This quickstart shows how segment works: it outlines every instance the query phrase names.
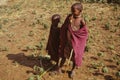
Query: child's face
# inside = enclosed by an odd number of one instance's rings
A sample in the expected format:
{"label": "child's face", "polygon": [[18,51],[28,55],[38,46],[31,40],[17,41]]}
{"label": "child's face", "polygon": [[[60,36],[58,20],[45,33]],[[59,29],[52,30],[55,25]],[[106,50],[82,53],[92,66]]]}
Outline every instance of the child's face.
{"label": "child's face", "polygon": [[75,7],[74,7],[72,11],[72,14],[76,16],[79,16],[81,12]]}
{"label": "child's face", "polygon": [[60,17],[58,16],[57,16],[52,19],[52,23],[53,25],[57,25],[60,21]]}

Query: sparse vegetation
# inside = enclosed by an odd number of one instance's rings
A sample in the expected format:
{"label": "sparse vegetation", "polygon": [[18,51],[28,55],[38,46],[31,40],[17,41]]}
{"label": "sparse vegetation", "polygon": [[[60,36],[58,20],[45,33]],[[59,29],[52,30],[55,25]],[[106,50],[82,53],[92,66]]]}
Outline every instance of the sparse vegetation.
{"label": "sparse vegetation", "polygon": [[100,57],[103,57],[104,55],[104,53],[103,52],[99,52],[97,55]]}
{"label": "sparse vegetation", "polygon": [[88,43],[85,48],[85,51],[88,52],[89,52],[90,48],[90,45]]}
{"label": "sparse vegetation", "polygon": [[41,80],[39,76],[40,75],[35,75],[31,76],[28,80]]}
{"label": "sparse vegetation", "polygon": [[43,47],[43,43],[41,42],[40,41],[38,45],[34,45],[38,48],[37,49],[41,50]]}
{"label": "sparse vegetation", "polygon": [[108,22],[104,25],[106,30],[109,30],[110,28],[110,23]]}
{"label": "sparse vegetation", "polygon": [[94,18],[93,16],[91,20],[94,21],[97,19],[95,15]]}
{"label": "sparse vegetation", "polygon": [[8,48],[3,46],[4,47],[0,46],[0,52],[3,51],[8,51]]}
{"label": "sparse vegetation", "polygon": [[107,47],[109,48],[107,49],[114,50],[114,45],[111,45]]}
{"label": "sparse vegetation", "polygon": [[103,73],[108,73],[109,71],[107,67],[103,67],[102,70]]}
{"label": "sparse vegetation", "polygon": [[[70,11],[70,7],[73,3],[83,1],[83,15],[82,15],[86,22],[89,33],[89,38],[88,38],[84,56],[83,60],[83,64],[80,69],[75,70],[77,71],[77,72],[75,80],[79,80],[79,76],[82,80],[109,80],[104,77],[108,74],[112,77],[114,77],[119,80],[120,76],[120,51],[119,47],[120,43],[120,32],[119,34],[120,28],[120,8],[119,3],[120,5],[120,0],[58,0],[60,1],[52,0],[9,0],[7,4],[8,5],[0,5],[0,70],[0,79],[3,80],[27,80],[25,79],[32,80],[58,80],[56,79],[65,80],[69,80],[65,73],[58,75],[54,75],[52,76],[48,74],[52,71],[46,73],[46,74],[41,77],[41,74],[47,69],[53,65],[52,63],[48,62],[50,58],[45,50],[49,34],[50,27],[51,23],[51,16],[55,14],[60,14],[61,16],[61,20],[59,26],[60,28],[63,23],[67,15],[71,13]],[[20,55],[23,53],[25,55]],[[41,60],[42,62],[42,67],[41,64]],[[87,77],[85,76],[89,76],[89,78]],[[116,3],[118,4],[113,4]]]}
{"label": "sparse vegetation", "polygon": [[2,29],[2,24],[0,24],[0,29]]}
{"label": "sparse vegetation", "polygon": [[117,73],[116,71],[116,76],[118,80],[120,77],[120,71],[118,71]]}
{"label": "sparse vegetation", "polygon": [[91,21],[90,20],[89,16],[86,14],[84,16],[84,20],[87,22]]}
{"label": "sparse vegetation", "polygon": [[32,36],[30,37],[34,36],[34,32],[32,31],[30,31],[28,35],[28,36]]}
{"label": "sparse vegetation", "polygon": [[43,67],[40,67],[35,65],[33,68],[34,72],[39,75],[41,75],[44,71]]}
{"label": "sparse vegetation", "polygon": [[92,67],[95,69],[97,69],[101,66],[99,64],[94,62],[93,64],[92,62]]}
{"label": "sparse vegetation", "polygon": [[119,67],[120,64],[120,61],[119,59],[116,63]]}

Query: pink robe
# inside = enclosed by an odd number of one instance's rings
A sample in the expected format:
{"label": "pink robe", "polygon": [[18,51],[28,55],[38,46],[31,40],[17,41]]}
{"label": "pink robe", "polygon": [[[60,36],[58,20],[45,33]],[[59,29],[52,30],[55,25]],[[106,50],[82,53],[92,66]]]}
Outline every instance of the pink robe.
{"label": "pink robe", "polygon": [[85,25],[80,29],[76,31],[73,31],[71,27],[71,24],[69,18],[71,15],[69,15],[66,19],[64,23],[61,28],[60,33],[60,46],[59,55],[60,57],[64,57],[64,50],[68,40],[67,35],[67,30],[69,30],[72,36],[72,41],[71,39],[73,49],[74,51],[74,57],[75,61],[74,59],[76,66],[81,66],[82,62],[82,59],[85,47],[87,38],[88,36],[88,32],[86,28],[86,25]]}
{"label": "pink robe", "polygon": [[76,31],[73,31],[70,25],[68,29],[69,30],[72,36],[72,41],[71,39],[73,49],[75,54],[75,56],[74,57],[76,66],[81,66],[82,60],[83,55],[86,44],[86,42],[88,34],[86,27],[87,26],[84,26],[80,29]]}

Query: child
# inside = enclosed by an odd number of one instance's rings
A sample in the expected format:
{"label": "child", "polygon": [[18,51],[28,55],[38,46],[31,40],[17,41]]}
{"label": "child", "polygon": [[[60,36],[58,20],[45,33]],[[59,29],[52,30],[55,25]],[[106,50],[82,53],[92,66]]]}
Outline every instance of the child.
{"label": "child", "polygon": [[46,49],[47,50],[49,55],[51,56],[51,60],[55,60],[53,61],[58,62],[58,55],[59,43],[60,39],[59,38],[60,32],[60,28],[58,28],[58,24],[60,21],[60,15],[56,14],[52,16],[51,23],[52,21],[50,32],[48,41]]}
{"label": "child", "polygon": [[62,59],[59,67],[59,71],[60,71],[62,67],[65,62],[66,58],[66,55],[70,55],[70,52],[73,48],[73,53],[72,57],[73,65],[72,69],[70,73],[70,76],[72,79],[75,67],[77,67],[81,66],[82,60],[83,55],[86,42],[88,34],[86,27],[86,24],[81,15],[82,13],[83,7],[81,3],[76,3],[72,5],[71,10],[72,14],[68,15],[64,23],[61,28],[60,33],[60,42],[59,55]]}

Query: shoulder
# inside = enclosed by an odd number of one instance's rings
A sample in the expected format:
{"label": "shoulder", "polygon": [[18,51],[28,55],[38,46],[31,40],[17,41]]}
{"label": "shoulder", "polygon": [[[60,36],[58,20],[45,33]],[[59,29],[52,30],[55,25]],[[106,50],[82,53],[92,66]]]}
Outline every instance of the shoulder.
{"label": "shoulder", "polygon": [[70,21],[72,14],[68,14],[65,20],[65,22],[69,23],[68,22]]}
{"label": "shoulder", "polygon": [[68,17],[71,17],[72,15],[73,14],[68,14]]}
{"label": "shoulder", "polygon": [[72,14],[68,14],[67,17],[69,20],[71,18]]}

